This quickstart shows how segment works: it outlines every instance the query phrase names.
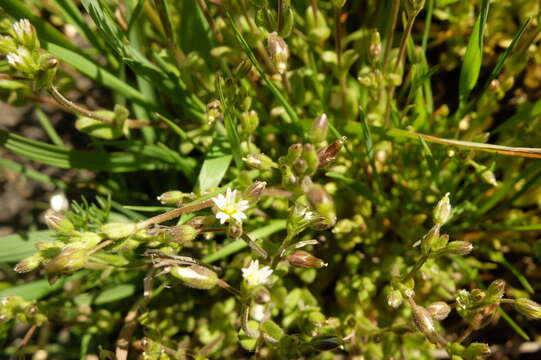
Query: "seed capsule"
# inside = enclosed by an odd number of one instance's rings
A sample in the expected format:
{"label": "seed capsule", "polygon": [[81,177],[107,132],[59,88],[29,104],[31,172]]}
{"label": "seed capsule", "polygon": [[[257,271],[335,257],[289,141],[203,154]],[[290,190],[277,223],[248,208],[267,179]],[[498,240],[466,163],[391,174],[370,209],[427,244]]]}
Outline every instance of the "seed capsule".
{"label": "seed capsule", "polygon": [[51,230],[59,234],[67,235],[72,234],[75,230],[73,225],[70,220],[63,215],[49,208],[46,212],[44,216],[46,224]]}
{"label": "seed capsule", "polygon": [[434,210],[434,221],[436,224],[443,225],[448,222],[451,216],[452,210],[449,199],[450,193],[448,193],[439,201]]}
{"label": "seed capsule", "polygon": [[268,51],[272,61],[274,64],[278,73],[283,74],[287,71],[287,64],[289,56],[289,49],[287,45],[283,39],[275,32],[268,35],[267,43]]}
{"label": "seed capsule", "polygon": [[326,140],[328,131],[329,124],[328,122],[327,115],[324,113],[318,117],[312,124],[310,132],[310,138],[314,143],[318,143]]}
{"label": "seed capsule", "polygon": [[541,305],[529,299],[524,298],[516,299],[514,306],[516,310],[527,317],[531,319],[541,319]]}
{"label": "seed capsule", "polygon": [[132,223],[109,223],[102,226],[100,230],[107,238],[114,240],[121,239],[129,236],[136,231],[136,224]]}

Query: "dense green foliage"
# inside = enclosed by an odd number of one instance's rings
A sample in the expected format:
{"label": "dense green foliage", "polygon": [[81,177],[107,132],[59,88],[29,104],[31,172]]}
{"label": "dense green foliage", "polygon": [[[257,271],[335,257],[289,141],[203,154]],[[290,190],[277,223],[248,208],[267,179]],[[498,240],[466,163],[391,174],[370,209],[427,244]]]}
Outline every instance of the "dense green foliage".
{"label": "dense green foliage", "polygon": [[[190,0],[0,0],[0,55],[0,100],[15,107],[35,103],[35,112],[51,143],[40,142],[0,128],[0,150],[48,166],[92,171],[94,175],[84,183],[53,178],[7,158],[0,160],[0,165],[34,180],[53,184],[75,199],[68,210],[48,209],[43,218],[50,229],[0,238],[0,271],[0,354],[23,358],[39,352],[55,359],[126,358],[158,359],[195,358],[299,358],[430,359],[440,348],[453,359],[482,359],[490,356],[492,344],[503,341],[482,329],[500,329],[514,346],[536,336],[541,309],[536,291],[541,285],[540,207],[541,151],[538,147],[541,100],[540,4],[534,1],[378,0]],[[66,143],[41,107],[63,110],[85,143]],[[93,81],[94,95],[83,94],[76,85],[82,76]]]}

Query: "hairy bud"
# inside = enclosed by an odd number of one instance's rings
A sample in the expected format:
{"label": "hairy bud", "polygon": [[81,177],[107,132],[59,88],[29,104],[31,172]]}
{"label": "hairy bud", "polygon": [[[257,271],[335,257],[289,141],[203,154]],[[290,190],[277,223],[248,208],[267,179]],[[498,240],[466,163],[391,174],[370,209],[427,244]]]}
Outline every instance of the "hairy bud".
{"label": "hairy bud", "polygon": [[323,114],[316,118],[312,125],[309,136],[311,141],[318,143],[326,140],[328,132],[329,123],[328,122],[327,116],[324,112]]}
{"label": "hairy bud", "polygon": [[541,305],[529,299],[525,298],[521,298],[515,300],[514,306],[517,311],[522,314],[531,319],[541,319]]}
{"label": "hairy bud", "polygon": [[243,158],[242,160],[244,161],[246,165],[252,168],[262,170],[269,170],[274,167],[276,167],[276,165],[272,160],[272,159],[265,155],[261,153],[257,154],[250,154]]}
{"label": "hairy bud", "polygon": [[283,74],[287,71],[287,64],[289,56],[289,49],[285,41],[275,32],[268,35],[267,42],[268,51],[272,61],[274,64],[278,73]]}
{"label": "hairy bud", "polygon": [[469,242],[465,241],[453,241],[447,244],[447,246],[440,250],[441,253],[445,255],[454,256],[466,255],[470,253],[473,249],[473,245]]}
{"label": "hairy bud", "polygon": [[426,309],[433,319],[439,321],[444,320],[449,314],[451,310],[451,307],[446,303],[442,301],[438,301],[429,305]]}
{"label": "hairy bud", "polygon": [[75,231],[74,227],[70,220],[63,215],[51,209],[50,209],[45,212],[44,218],[46,223],[49,229],[59,234],[68,235],[74,233]]}
{"label": "hairy bud", "polygon": [[159,201],[165,205],[171,205],[176,206],[183,202],[185,199],[190,198],[192,194],[182,193],[184,192],[178,191],[168,191],[164,193],[157,197],[158,202]]}
{"label": "hairy bud", "polygon": [[29,21],[28,19],[21,19],[13,24],[9,32],[12,37],[18,44],[26,47],[30,50],[34,50],[39,49],[40,45],[35,28]]}
{"label": "hairy bud", "polygon": [[181,280],[188,286],[197,289],[205,290],[213,288],[216,284],[218,280],[217,274],[213,271],[205,267],[198,265],[192,265],[187,267],[179,266],[173,267],[171,270],[171,275]]}
{"label": "hairy bud", "polygon": [[448,222],[451,216],[452,212],[452,208],[450,204],[450,200],[449,199],[450,193],[447,193],[438,203],[435,208],[433,215],[435,224],[443,225]]}
{"label": "hairy bud", "polygon": [[251,202],[257,202],[260,198],[262,194],[266,187],[267,182],[256,181],[245,190],[243,194],[243,198]]}
{"label": "hairy bud", "polygon": [[317,184],[313,184],[309,186],[306,196],[310,204],[328,223],[333,225],[336,221],[336,214],[333,200],[326,190],[321,185]]}
{"label": "hairy bud", "polygon": [[303,268],[320,268],[325,267],[329,265],[322,260],[316,257],[305,251],[299,250],[287,256],[286,259],[292,267]]}
{"label": "hairy bud", "polygon": [[114,240],[121,239],[129,236],[136,231],[136,224],[132,223],[109,223],[102,226],[100,230],[107,238]]}

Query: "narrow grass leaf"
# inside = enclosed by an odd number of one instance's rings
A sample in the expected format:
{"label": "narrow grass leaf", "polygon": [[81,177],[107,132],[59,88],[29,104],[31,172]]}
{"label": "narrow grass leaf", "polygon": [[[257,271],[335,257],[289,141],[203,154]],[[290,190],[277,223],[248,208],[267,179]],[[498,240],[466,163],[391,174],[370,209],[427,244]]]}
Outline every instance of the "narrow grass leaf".
{"label": "narrow grass leaf", "polygon": [[49,230],[42,230],[26,234],[16,234],[10,235],[0,238],[0,262],[16,262],[35,253],[36,251],[35,244],[39,241],[49,241],[54,240],[55,237],[53,232]]}

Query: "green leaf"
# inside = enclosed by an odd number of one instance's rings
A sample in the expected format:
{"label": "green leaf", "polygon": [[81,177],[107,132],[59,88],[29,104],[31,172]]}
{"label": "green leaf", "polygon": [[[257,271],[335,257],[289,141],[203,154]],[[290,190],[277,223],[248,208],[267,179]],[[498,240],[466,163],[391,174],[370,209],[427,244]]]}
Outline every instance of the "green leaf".
{"label": "green leaf", "polygon": [[156,146],[140,145],[135,153],[115,152],[110,153],[78,150],[71,150],[61,147],[29,139],[0,129],[0,147],[3,147],[17,154],[38,162],[62,168],[76,169],[86,169],[95,171],[126,172],[141,170],[172,169],[181,170],[187,174],[191,174],[196,165],[195,159],[188,159],[182,164],[175,162],[169,163],[160,157],[165,153],[162,151],[155,152]]}
{"label": "green leaf", "polygon": [[8,288],[0,291],[0,298],[13,295],[15,296],[19,296],[28,301],[37,300],[53,292],[61,289],[66,282],[73,281],[88,275],[88,271],[82,270],[68,277],[61,279],[53,284],[54,285],[49,284],[47,280],[39,280]]}
{"label": "green leaf", "polygon": [[135,284],[122,284],[111,288],[109,288],[100,293],[95,299],[94,302],[95,305],[101,305],[116,301],[132,296],[135,292]]}
{"label": "green leaf", "polygon": [[0,262],[17,262],[37,252],[35,245],[38,241],[43,241],[45,242],[54,240],[55,236],[53,232],[49,230],[42,230],[22,235],[16,234],[10,235],[0,238]]}
{"label": "green leaf", "polygon": [[461,101],[465,101],[477,83],[482,63],[483,41],[484,33],[490,0],[483,0],[481,7],[481,11],[475,23],[474,28],[470,37],[461,69],[459,81],[459,97]]}
{"label": "green leaf", "polygon": [[216,137],[211,147],[211,149],[207,154],[200,171],[197,182],[200,189],[202,191],[219,186],[231,162],[232,157],[229,153],[229,145],[223,137]]}

